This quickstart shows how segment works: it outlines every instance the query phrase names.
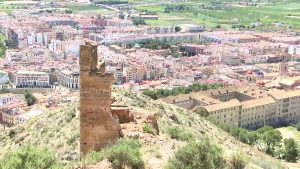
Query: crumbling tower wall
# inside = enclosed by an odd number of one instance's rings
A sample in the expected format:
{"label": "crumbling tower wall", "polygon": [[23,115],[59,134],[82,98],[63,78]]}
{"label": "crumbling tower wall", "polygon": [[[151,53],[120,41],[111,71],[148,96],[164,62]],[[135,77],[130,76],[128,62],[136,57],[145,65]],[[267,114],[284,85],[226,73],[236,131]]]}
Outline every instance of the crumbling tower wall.
{"label": "crumbling tower wall", "polygon": [[105,146],[115,140],[121,135],[120,130],[120,126],[117,119],[112,116],[111,109],[111,86],[114,80],[114,75],[110,73],[105,73],[105,63],[98,64],[97,50],[97,46],[93,45],[89,43],[85,43],[85,45],[80,45],[80,151],[83,155],[92,150],[98,151]]}

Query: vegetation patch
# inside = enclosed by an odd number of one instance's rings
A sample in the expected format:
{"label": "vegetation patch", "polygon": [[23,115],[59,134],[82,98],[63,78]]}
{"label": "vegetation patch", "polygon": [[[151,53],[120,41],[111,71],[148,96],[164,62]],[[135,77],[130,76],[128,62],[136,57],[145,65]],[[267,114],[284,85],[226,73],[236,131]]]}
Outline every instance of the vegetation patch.
{"label": "vegetation patch", "polygon": [[156,131],[150,124],[144,123],[142,127],[143,131],[146,133],[152,134],[155,135],[156,133]]}
{"label": "vegetation patch", "polygon": [[168,89],[150,90],[146,90],[142,93],[145,95],[155,100],[159,99],[160,98],[164,98],[170,96],[175,96],[181,94],[187,94],[193,92],[206,91],[206,90],[222,88],[223,86],[223,84],[200,84],[196,83],[191,85],[190,85],[187,87],[176,87],[170,90]]}
{"label": "vegetation patch", "polygon": [[226,162],[223,157],[222,154],[222,150],[217,146],[211,143],[207,140],[202,140],[199,142],[191,142],[182,147],[176,152],[174,157],[170,159],[168,164],[167,169],[183,168],[188,169],[221,169],[225,168],[226,164]]}
{"label": "vegetation patch", "polygon": [[25,91],[25,99],[26,101],[28,106],[29,106],[33,105],[36,101],[36,99],[29,91]]}
{"label": "vegetation patch", "polygon": [[36,146],[30,145],[24,145],[19,148],[19,149],[12,151],[8,151],[0,162],[0,168],[7,169],[34,169],[32,168],[46,169],[50,168],[55,169],[63,168],[63,167],[59,165],[53,153],[48,150],[49,149],[37,148]]}
{"label": "vegetation patch", "polygon": [[244,155],[243,155],[239,153],[240,154],[234,154],[232,155],[231,164],[233,169],[243,169],[245,168],[247,164],[247,160],[245,159]]}
{"label": "vegetation patch", "polygon": [[128,167],[134,169],[143,169],[144,167],[144,163],[141,156],[140,150],[141,146],[139,142],[137,140],[131,139],[119,139],[114,145],[103,150],[99,152],[93,152],[93,151],[84,156],[80,162],[81,164],[86,165],[95,164],[105,159],[112,163],[112,167],[115,169],[125,168]]}
{"label": "vegetation patch", "polygon": [[194,139],[193,134],[183,129],[176,127],[168,127],[166,131],[169,136],[173,139],[179,140],[182,141],[190,141]]}
{"label": "vegetation patch", "polygon": [[232,126],[230,126],[223,124],[218,124],[216,123],[212,120],[216,125],[225,131],[229,133],[238,140],[244,143],[249,144],[258,148],[259,150],[264,152],[272,156],[280,159],[284,159],[289,162],[296,162],[296,158],[297,160],[299,156],[299,150],[298,150],[296,142],[294,138],[284,139],[283,138],[280,131],[277,130],[270,126],[266,126],[262,127],[255,131],[249,131],[245,129]]}

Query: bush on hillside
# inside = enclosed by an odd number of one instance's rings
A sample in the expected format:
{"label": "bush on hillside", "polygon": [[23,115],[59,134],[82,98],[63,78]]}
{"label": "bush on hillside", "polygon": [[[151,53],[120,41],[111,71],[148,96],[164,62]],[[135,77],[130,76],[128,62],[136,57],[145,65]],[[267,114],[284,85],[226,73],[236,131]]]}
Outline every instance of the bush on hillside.
{"label": "bush on hillside", "polygon": [[142,128],[145,133],[153,134],[154,136],[156,134],[156,130],[149,124],[143,124]]}
{"label": "bush on hillside", "polygon": [[103,159],[107,159],[108,161],[112,163],[112,167],[115,169],[126,168],[126,167],[134,169],[143,169],[144,167],[144,163],[141,156],[140,150],[141,146],[139,142],[137,140],[131,139],[119,139],[114,145],[103,150],[99,152],[91,152],[87,154],[87,155],[83,157],[81,162],[85,165],[88,164],[94,164],[103,160]]}
{"label": "bush on hillside", "polygon": [[226,163],[222,155],[222,150],[218,147],[207,140],[204,140],[200,142],[191,142],[182,147],[176,152],[174,157],[170,159],[168,165],[167,164],[167,169],[176,169],[174,168],[183,169],[221,169],[225,168]]}
{"label": "bush on hillside", "polygon": [[247,162],[242,154],[235,154],[232,156],[231,163],[234,169],[244,169],[246,167],[247,163]]}
{"label": "bush on hillside", "polygon": [[136,140],[130,139],[131,140],[121,139],[111,148],[107,152],[106,157],[112,164],[113,168],[117,169],[126,167],[126,166],[131,168],[134,169],[140,169],[144,168],[144,163],[141,156],[140,150],[139,150],[141,147],[140,143]]}
{"label": "bush on hillside", "polygon": [[37,146],[29,145],[23,145],[18,149],[14,151],[9,151],[9,152],[5,154],[4,158],[0,161],[0,168],[7,169],[34,169],[32,168],[46,169],[50,168],[54,169],[63,168],[58,163],[53,153],[51,152],[47,149],[42,149],[35,147]]}
{"label": "bush on hillside", "polygon": [[189,132],[177,127],[171,127],[167,128],[167,134],[173,139],[179,140],[182,141],[188,141],[193,140],[193,136],[192,133]]}

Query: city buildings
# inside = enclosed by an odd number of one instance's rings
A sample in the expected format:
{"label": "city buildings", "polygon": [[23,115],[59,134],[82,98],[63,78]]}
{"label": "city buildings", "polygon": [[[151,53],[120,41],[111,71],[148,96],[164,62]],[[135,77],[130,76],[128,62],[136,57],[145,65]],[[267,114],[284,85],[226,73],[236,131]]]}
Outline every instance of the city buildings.
{"label": "city buildings", "polygon": [[42,114],[43,114],[43,111],[39,110],[31,110],[31,111],[21,114],[18,115],[15,119],[15,123],[18,125],[25,123],[30,119]]}
{"label": "city buildings", "polygon": [[290,123],[297,123],[300,119],[300,107],[298,106],[300,102],[300,90],[281,90],[277,89],[267,90],[256,87],[257,86],[241,85],[243,86],[226,87],[222,89],[210,90],[210,91],[188,94],[177,96],[172,96],[162,100],[166,102],[191,110],[195,110],[196,112],[199,107],[206,109],[208,113],[207,117],[212,119],[218,123],[222,123],[250,129],[255,129],[266,125],[277,126]]}
{"label": "city buildings", "polygon": [[13,82],[15,87],[18,88],[48,88],[50,87],[49,78],[49,74],[48,74],[44,72],[30,71],[21,70],[16,72],[15,72],[13,76],[14,81]]}

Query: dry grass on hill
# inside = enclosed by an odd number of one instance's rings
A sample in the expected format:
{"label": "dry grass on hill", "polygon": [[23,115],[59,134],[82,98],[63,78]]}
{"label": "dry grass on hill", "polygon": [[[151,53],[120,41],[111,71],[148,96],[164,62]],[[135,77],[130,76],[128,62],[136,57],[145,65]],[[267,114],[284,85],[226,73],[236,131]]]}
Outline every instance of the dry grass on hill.
{"label": "dry grass on hill", "polygon": [[[192,134],[194,139],[208,138],[211,142],[215,143],[223,149],[225,158],[229,160],[235,152],[244,153],[249,162],[246,168],[283,168],[279,161],[251,147],[236,140],[230,135],[199,116],[177,107],[173,105],[163,103],[160,101],[154,101],[142,95],[132,93],[128,91],[114,90],[113,97],[117,100],[116,104],[128,105],[137,118],[137,122],[121,125],[126,137],[136,136],[142,145],[142,152],[146,167],[155,169],[159,168],[163,168],[169,159],[179,147],[187,142],[169,138],[167,132],[168,128],[177,127],[184,131]],[[40,116],[24,125],[11,128],[4,131],[0,129],[0,158],[10,149],[14,149],[23,144],[27,143],[48,148],[53,151],[62,164],[66,164],[73,165],[79,158],[79,113],[77,109],[77,102],[64,107],[60,110],[48,112]],[[154,135],[143,132],[142,121],[138,118],[139,114],[134,112],[139,112],[144,114],[150,112],[157,112],[160,131],[160,135]]]}

